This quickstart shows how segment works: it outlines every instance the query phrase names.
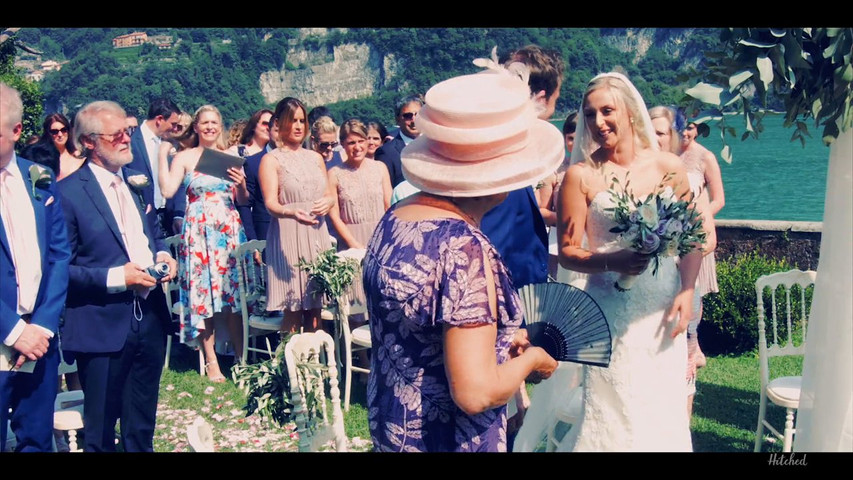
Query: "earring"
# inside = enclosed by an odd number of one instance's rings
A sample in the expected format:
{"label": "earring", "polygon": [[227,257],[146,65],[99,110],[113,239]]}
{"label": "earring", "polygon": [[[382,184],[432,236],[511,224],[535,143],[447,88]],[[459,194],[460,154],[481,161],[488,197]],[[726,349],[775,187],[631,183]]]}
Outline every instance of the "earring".
{"label": "earring", "polygon": [[632,117],[630,117],[630,122],[633,126],[634,122],[634,118]]}

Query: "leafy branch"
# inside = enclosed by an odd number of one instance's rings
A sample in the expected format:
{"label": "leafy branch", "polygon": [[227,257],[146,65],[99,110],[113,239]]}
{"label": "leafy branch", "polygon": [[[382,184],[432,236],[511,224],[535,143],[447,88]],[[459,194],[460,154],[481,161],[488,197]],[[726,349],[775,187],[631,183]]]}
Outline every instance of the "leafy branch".
{"label": "leafy branch", "polygon": [[[813,117],[815,127],[822,127],[822,141],[829,146],[842,132],[853,127],[853,89],[853,28],[725,28],[721,34],[722,50],[707,53],[709,63],[707,72],[702,75],[703,80],[686,91],[686,100],[697,114],[693,115],[697,123],[718,120],[723,143],[722,158],[730,164],[732,156],[725,136],[736,136],[735,129],[726,125],[726,113],[741,113],[744,124],[743,140],[751,136],[757,138],[763,127],[761,123],[767,106],[768,92],[773,91],[784,100],[785,112],[784,127],[796,127],[791,140],[798,140],[805,146],[805,137],[810,137],[806,121]],[[702,104],[711,105],[709,109],[698,111]]]}

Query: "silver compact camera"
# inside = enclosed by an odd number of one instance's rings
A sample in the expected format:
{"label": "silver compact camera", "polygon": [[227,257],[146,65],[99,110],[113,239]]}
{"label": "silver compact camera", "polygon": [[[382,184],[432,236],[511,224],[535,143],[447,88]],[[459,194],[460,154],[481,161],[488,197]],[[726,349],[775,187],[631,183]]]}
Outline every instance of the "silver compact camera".
{"label": "silver compact camera", "polygon": [[146,268],[146,273],[155,278],[158,282],[169,275],[170,271],[168,264],[164,262],[160,262]]}

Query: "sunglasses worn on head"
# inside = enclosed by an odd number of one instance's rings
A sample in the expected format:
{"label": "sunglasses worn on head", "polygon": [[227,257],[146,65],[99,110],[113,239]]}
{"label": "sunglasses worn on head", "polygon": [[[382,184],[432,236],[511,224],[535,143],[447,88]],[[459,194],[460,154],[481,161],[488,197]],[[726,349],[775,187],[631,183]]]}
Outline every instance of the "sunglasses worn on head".
{"label": "sunglasses worn on head", "polygon": [[338,146],[338,142],[336,141],[332,141],[334,142],[322,142],[318,144],[321,150],[325,150],[331,148],[337,147]]}
{"label": "sunglasses worn on head", "polygon": [[406,120],[411,120],[419,114],[416,112],[406,112],[401,114],[402,118],[403,118]]}
{"label": "sunglasses worn on head", "polygon": [[68,128],[67,127],[63,127],[59,129],[49,129],[49,133],[54,136],[59,135],[60,133],[64,134],[68,132]]}

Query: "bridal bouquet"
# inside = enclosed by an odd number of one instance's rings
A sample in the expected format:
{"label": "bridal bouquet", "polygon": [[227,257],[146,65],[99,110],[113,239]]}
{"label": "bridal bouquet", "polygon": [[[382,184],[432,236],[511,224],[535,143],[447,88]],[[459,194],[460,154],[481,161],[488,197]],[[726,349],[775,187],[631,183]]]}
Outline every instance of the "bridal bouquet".
{"label": "bridal bouquet", "polygon": [[[704,242],[706,235],[702,227],[702,218],[690,201],[679,199],[670,186],[665,185],[673,174],[666,174],[653,193],[642,199],[637,199],[627,188],[631,181],[626,181],[625,188],[617,189],[618,180],[614,179],[610,189],[614,206],[605,210],[613,211],[613,219],[617,225],[609,231],[619,234],[619,245],[623,248],[629,249],[641,254],[650,255],[654,264],[653,274],[656,274],[662,257],[683,256]],[[621,291],[628,291],[637,279],[636,275],[621,274],[614,286]]]}

